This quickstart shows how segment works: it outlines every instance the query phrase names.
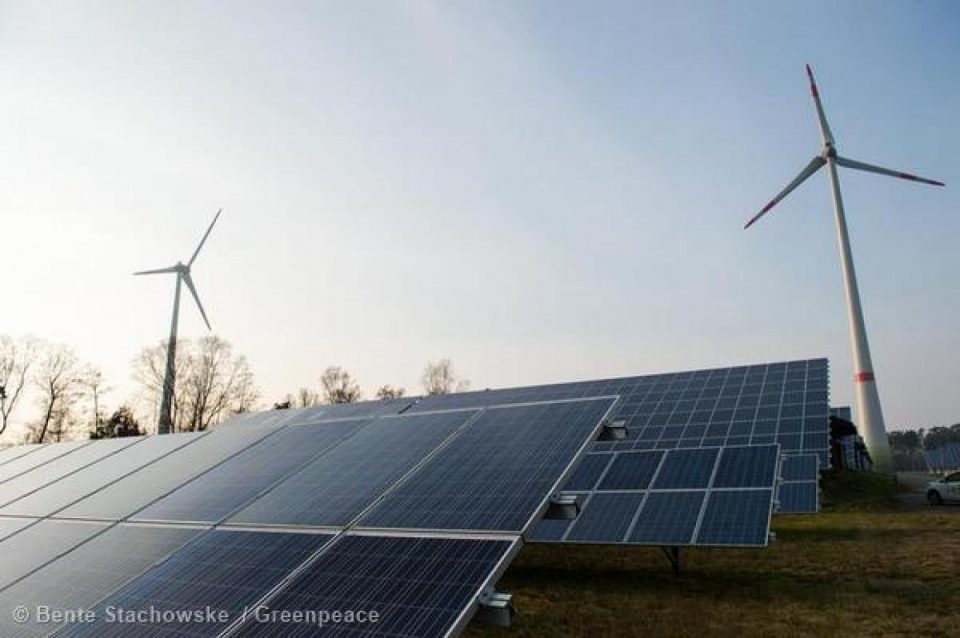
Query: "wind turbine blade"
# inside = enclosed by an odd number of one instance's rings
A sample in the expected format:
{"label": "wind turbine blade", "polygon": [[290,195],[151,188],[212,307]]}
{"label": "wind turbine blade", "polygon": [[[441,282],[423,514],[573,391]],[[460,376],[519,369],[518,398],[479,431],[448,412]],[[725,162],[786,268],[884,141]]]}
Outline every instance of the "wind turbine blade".
{"label": "wind turbine blade", "polygon": [[197,305],[204,320],[209,330],[212,330],[208,319],[197,292],[189,272],[185,272],[182,276]]}
{"label": "wind turbine blade", "polygon": [[877,166],[837,156],[836,160],[837,164],[844,167],[909,180],[939,186],[946,186],[943,182],[929,179],[903,172],[892,170]]}
{"label": "wind turbine blade", "polygon": [[159,274],[166,273],[173,273],[177,272],[177,268],[175,266],[171,267],[151,270],[139,271],[132,274],[136,276],[143,275]]}
{"label": "wind turbine blade", "polygon": [[222,208],[217,211],[217,212],[211,223],[205,233],[195,251],[187,263],[187,266],[191,266],[197,257],[201,249],[206,241],[219,217],[222,212]]}
{"label": "wind turbine blade", "polygon": [[758,213],[745,224],[744,229],[748,228],[770,210],[803,182],[816,172],[820,168],[827,162],[822,157],[817,156],[803,169],[795,179],[791,182],[777,195]]}
{"label": "wind turbine blade", "polygon": [[811,93],[815,103],[822,139],[825,144],[834,145],[834,140],[828,124],[826,118],[812,70],[809,64],[806,64],[806,70],[809,78]]}

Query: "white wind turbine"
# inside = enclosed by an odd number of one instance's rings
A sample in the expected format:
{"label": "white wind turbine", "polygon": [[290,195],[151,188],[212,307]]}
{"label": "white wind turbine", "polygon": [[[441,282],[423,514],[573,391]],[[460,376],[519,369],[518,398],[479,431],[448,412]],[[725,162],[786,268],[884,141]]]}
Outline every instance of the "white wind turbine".
{"label": "white wind turbine", "polygon": [[181,284],[185,283],[195,301],[208,329],[212,329],[209,322],[191,277],[191,267],[211,232],[214,225],[222,212],[221,208],[216,214],[196,249],[186,264],[178,261],[174,266],[158,269],[135,272],[134,275],[145,275],[171,273],[177,274],[171,326],[167,352],[167,356],[158,429],[158,434],[165,434],[172,431],[172,403],[175,380],[175,361]]}
{"label": "white wind turbine", "polygon": [[852,160],[838,155],[833,137],[827,122],[811,68],[808,64],[806,68],[817,113],[823,147],[821,152],[801,171],[799,175],[758,213],[747,222],[744,228],[748,228],[803,182],[823,166],[827,166],[834,206],[841,264],[847,301],[853,353],[855,391],[861,431],[876,469],[885,472],[892,472],[892,458],[886,432],[867,338],[842,201],[837,166],[860,170],[944,187],[944,183]]}

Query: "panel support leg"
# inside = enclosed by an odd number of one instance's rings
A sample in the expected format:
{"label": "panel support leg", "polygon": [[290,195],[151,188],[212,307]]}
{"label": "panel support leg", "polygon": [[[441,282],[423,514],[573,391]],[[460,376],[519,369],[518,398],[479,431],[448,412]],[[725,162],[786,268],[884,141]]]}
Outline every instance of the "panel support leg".
{"label": "panel support leg", "polygon": [[679,547],[674,546],[670,547],[661,547],[662,550],[669,561],[670,561],[672,569],[675,575],[680,575],[682,566],[681,557],[681,551]]}

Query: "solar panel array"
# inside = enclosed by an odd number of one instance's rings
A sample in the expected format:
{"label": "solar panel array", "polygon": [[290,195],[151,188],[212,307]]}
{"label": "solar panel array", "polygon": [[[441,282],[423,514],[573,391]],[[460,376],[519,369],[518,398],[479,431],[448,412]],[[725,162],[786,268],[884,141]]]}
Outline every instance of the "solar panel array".
{"label": "solar panel array", "polygon": [[[132,636],[215,636],[227,631],[240,635],[313,635],[318,627],[311,620],[286,621],[283,615],[263,622],[243,612],[252,608],[289,609],[304,604],[379,613],[377,623],[337,625],[336,630],[366,635],[435,636],[459,629],[470,618],[481,590],[492,585],[519,547],[521,538],[594,440],[617,399],[610,397],[432,413],[380,415],[383,407],[251,414],[210,432],[43,446],[8,458],[2,467],[15,465],[0,487],[0,636]],[[13,608],[31,601],[93,611],[91,622],[14,621]],[[132,617],[121,623],[109,610],[128,609]]]}
{"label": "solar panel array", "polygon": [[[818,459],[827,452],[827,361],[811,360],[722,369],[246,414],[210,432],[0,449],[0,635],[181,636],[310,636],[318,632],[317,620],[288,613],[307,608],[381,612],[376,622],[355,619],[322,630],[344,635],[427,636],[454,634],[471,617],[480,592],[493,585],[526,537],[573,543],[617,542],[650,545],[765,546],[781,451]],[[14,622],[10,611],[17,605],[54,601],[69,609],[94,610],[94,622]],[[540,520],[552,495],[562,490],[575,494],[582,510],[575,520]],[[625,419],[629,435],[626,440],[595,442],[602,423]],[[107,610],[119,607],[160,615],[107,623]],[[243,612],[252,608],[276,611],[264,621]],[[201,613],[210,609],[225,615],[212,620]]]}
{"label": "solar panel array", "polygon": [[820,470],[819,457],[815,455],[789,455],[784,457],[782,463],[781,482],[778,495],[778,513],[815,513],[819,511],[819,474]]}
{"label": "solar panel array", "polygon": [[774,492],[778,476],[779,445],[766,445],[591,453],[564,487],[564,492],[575,494],[583,510],[574,520],[542,520],[528,538],[533,541],[576,543],[619,543],[640,545],[761,547],[767,545]]}
{"label": "solar panel array", "polygon": [[411,412],[590,396],[621,396],[615,417],[626,421],[628,439],[621,441],[596,443],[595,450],[617,451],[779,443],[784,453],[817,453],[824,468],[829,463],[829,367],[826,358],[613,379],[472,392],[422,398],[406,411]]}

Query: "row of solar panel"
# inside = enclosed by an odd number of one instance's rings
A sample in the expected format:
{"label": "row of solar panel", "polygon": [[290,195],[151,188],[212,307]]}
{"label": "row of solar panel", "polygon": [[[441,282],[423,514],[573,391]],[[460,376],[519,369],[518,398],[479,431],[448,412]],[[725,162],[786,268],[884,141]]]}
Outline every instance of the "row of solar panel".
{"label": "row of solar panel", "polygon": [[573,520],[543,520],[531,531],[530,540],[545,542],[619,543],[654,545],[757,546],[767,545],[773,494],[778,475],[779,449],[778,445],[702,448],[644,452],[592,453],[587,456],[562,491],[576,494],[583,511]]}
{"label": "row of solar panel", "polygon": [[359,523],[371,527],[523,531],[537,512],[541,502],[599,428],[614,399],[585,399],[555,403],[326,422],[321,426],[274,421],[265,425],[252,418],[207,434],[187,434],[46,446],[0,467],[0,515],[118,520],[125,519],[215,523],[226,522],[272,525],[346,526],[376,500],[377,504]]}
{"label": "row of solar panel", "polygon": [[[97,621],[72,624],[61,635],[130,636],[213,636],[232,626],[236,635],[313,635],[316,625],[236,621],[243,608],[265,600],[276,611],[304,608],[374,610],[382,616],[379,624],[360,628],[365,635],[443,636],[467,619],[481,587],[489,583],[575,461],[595,435],[615,400],[599,398],[478,410],[318,422],[321,412],[252,415],[214,432],[46,446],[29,451],[1,466],[0,499],[0,605],[0,636],[46,635],[57,626],[36,619],[13,624],[13,609],[32,596],[85,609],[99,602]],[[475,529],[509,531],[504,540],[452,537],[439,530]],[[133,622],[107,622],[106,609],[131,609]],[[209,608],[228,614],[223,621],[182,614]],[[383,528],[415,529],[422,538],[383,534]],[[357,626],[343,626],[331,632],[355,633]],[[26,513],[57,518],[15,518]],[[147,608],[158,617],[138,615]],[[363,534],[364,526],[382,530]],[[180,612],[164,620],[164,612]]]}
{"label": "row of solar panel", "polygon": [[[428,538],[350,534],[274,532],[227,529],[206,530],[187,526],[161,526],[6,519],[0,525],[27,525],[34,533],[12,536],[22,541],[6,547],[3,561],[18,570],[0,573],[0,634],[7,638],[32,638],[42,636],[169,636],[217,636],[230,627],[239,636],[311,636],[323,630],[324,635],[443,636],[464,623],[481,590],[493,582],[516,550],[519,541],[506,539]],[[305,610],[367,613],[367,622],[328,623],[325,628],[309,618],[277,620],[280,613]],[[22,563],[38,561],[38,555],[48,561],[25,575]],[[84,610],[82,620],[56,616],[63,610]],[[66,542],[80,544],[69,553],[56,556]],[[31,610],[27,618],[14,613],[17,608]]]}

